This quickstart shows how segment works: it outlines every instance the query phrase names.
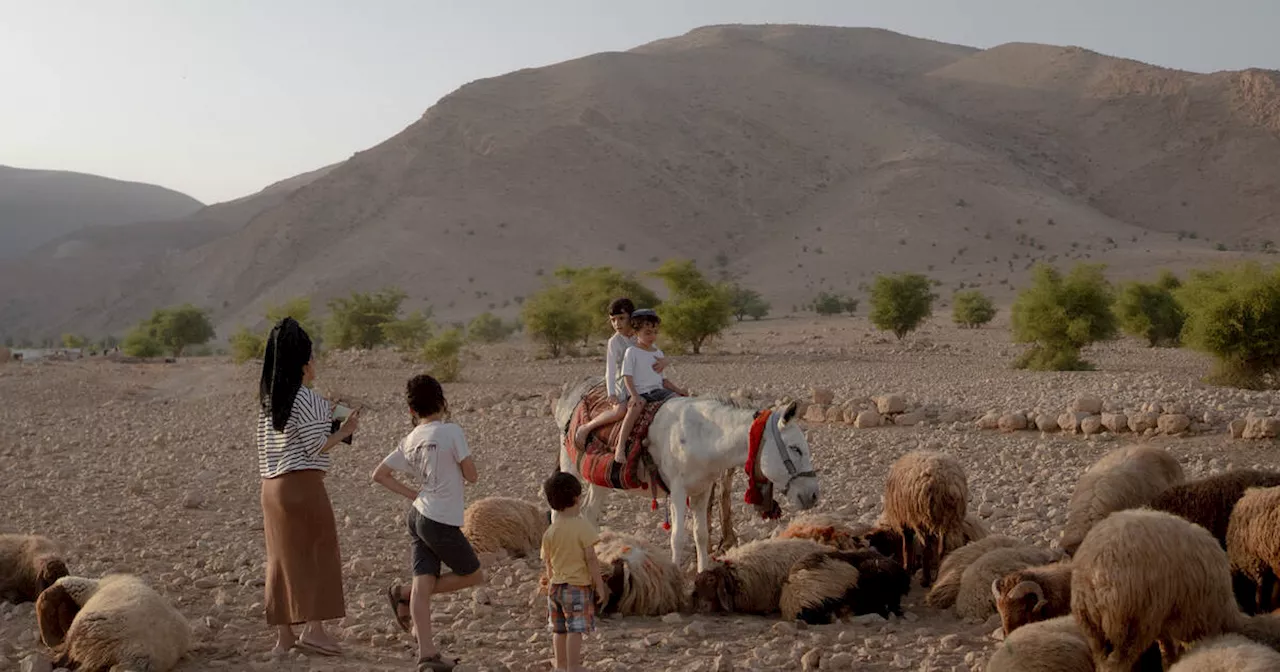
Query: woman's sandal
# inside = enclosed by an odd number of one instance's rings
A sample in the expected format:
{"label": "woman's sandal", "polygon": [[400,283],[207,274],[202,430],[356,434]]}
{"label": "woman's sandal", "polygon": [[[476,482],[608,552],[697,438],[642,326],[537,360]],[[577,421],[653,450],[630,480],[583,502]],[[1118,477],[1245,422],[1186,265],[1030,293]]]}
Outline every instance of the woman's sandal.
{"label": "woman's sandal", "polygon": [[394,618],[401,629],[406,632],[411,632],[412,628],[412,614],[403,616],[399,613],[399,605],[404,604],[407,608],[411,603],[401,597],[401,587],[399,583],[394,582],[388,586],[386,594]]}
{"label": "woman's sandal", "polygon": [[425,658],[420,658],[417,663],[417,672],[449,672],[455,668],[461,661],[461,659],[455,658],[450,661],[444,660],[441,654],[438,653],[433,656]]}

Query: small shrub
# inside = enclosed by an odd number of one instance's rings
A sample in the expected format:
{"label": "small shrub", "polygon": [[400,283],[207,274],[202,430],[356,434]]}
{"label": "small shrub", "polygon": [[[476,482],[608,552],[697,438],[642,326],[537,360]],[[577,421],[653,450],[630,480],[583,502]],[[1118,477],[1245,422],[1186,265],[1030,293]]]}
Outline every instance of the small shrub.
{"label": "small shrub", "polygon": [[878,275],[871,289],[871,321],[878,329],[892,331],[899,340],[915,329],[932,314],[932,304],[936,297],[932,292],[932,284],[927,277],[917,274],[899,274],[894,276]]}
{"label": "small shrub", "polygon": [[1265,271],[1256,263],[1250,262],[1225,270],[1193,272],[1186,284],[1174,292],[1185,312],[1186,318],[1181,339],[1191,348],[1214,356],[1217,360],[1216,371],[1209,377],[1218,384],[1255,389],[1274,387],[1280,363],[1280,268]]}
{"label": "small shrub", "polygon": [[390,343],[402,352],[411,352],[421,348],[431,335],[432,327],[429,317],[432,311],[416,311],[402,319],[382,323],[381,327],[383,339]]}
{"label": "small shrub", "polygon": [[535,340],[546,344],[552,358],[558,358],[567,348],[580,339],[582,334],[590,328],[589,318],[573,303],[576,297],[571,287],[565,286],[551,286],[530,296],[524,303],[521,316],[525,329]]}
{"label": "small shrub", "polygon": [[953,322],[967,328],[977,328],[990,322],[996,316],[997,311],[991,299],[979,291],[975,290],[956,292],[953,298]]}
{"label": "small shrub", "polygon": [[464,342],[462,331],[455,327],[441,333],[428,340],[422,350],[422,358],[429,368],[429,373],[442,383],[455,382],[461,378],[461,360],[460,356]]}
{"label": "small shrub", "polygon": [[376,293],[365,293],[353,292],[349,297],[333,299],[327,304],[331,311],[326,327],[326,338],[335,347],[341,349],[372,349],[386,342],[387,336],[383,326],[395,321],[406,294],[398,288],[388,287]]}
{"label": "small shrub", "polygon": [[745,317],[750,317],[755,320],[759,320],[768,315],[771,306],[761,296],[757,291],[734,285],[731,289],[731,301],[734,315],[738,321],[742,321]]}
{"label": "small shrub", "polygon": [[233,361],[238,364],[262,357],[265,349],[265,339],[260,335],[251,331],[246,327],[242,327],[230,336],[229,344]]}
{"label": "small shrub", "polygon": [[121,346],[125,354],[134,357],[142,357],[147,358],[160,356],[164,349],[145,324],[136,327],[127,334]]}
{"label": "small shrub", "polygon": [[499,318],[489,312],[485,312],[473,319],[467,327],[467,338],[473,342],[490,344],[500,342],[506,339],[511,333],[511,328]]}
{"label": "small shrub", "polygon": [[1031,348],[1015,362],[1015,367],[1036,370],[1086,370],[1091,366],[1080,358],[1080,350],[1090,343],[1115,337],[1117,330],[1116,318],[1112,310],[1113,297],[1111,285],[1104,277],[1102,265],[1079,264],[1064,278],[1054,267],[1038,262],[1033,272],[1032,286],[1020,293],[1013,306],[1011,316],[1015,342],[1034,344]]}
{"label": "small shrub", "polygon": [[1121,328],[1125,333],[1145,339],[1150,347],[1161,345],[1176,346],[1180,344],[1180,336],[1185,320],[1185,314],[1173,293],[1181,284],[1177,277],[1166,270],[1155,283],[1131,282],[1122,286],[1116,299],[1115,312]]}
{"label": "small shrub", "polygon": [[821,292],[810,304],[812,309],[819,315],[836,315],[845,311],[845,298],[841,295],[825,292]]}

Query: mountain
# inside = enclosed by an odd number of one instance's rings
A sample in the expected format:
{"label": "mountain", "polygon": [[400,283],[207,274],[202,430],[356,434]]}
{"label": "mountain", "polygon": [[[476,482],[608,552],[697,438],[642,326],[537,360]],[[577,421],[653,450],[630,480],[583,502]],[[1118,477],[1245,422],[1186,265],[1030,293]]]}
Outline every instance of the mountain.
{"label": "mountain", "polygon": [[69,232],[86,227],[106,227],[142,221],[171,220],[189,215],[202,207],[200,202],[184,194],[163,187],[67,171],[34,170],[0,166],[0,260],[18,258],[45,243]]}
{"label": "mountain", "polygon": [[394,283],[447,319],[464,319],[489,308],[510,314],[560,264],[606,264],[643,271],[670,257],[695,258],[706,270],[739,278],[786,312],[824,290],[853,292],[879,272],[918,271],[941,281],[940,293],[976,286],[1007,302],[1035,260],[1108,262],[1118,279],[1250,257],[1280,236],[1280,188],[1273,176],[1280,154],[1280,73],[1258,70],[1201,74],[1170,70],[1071,47],[1011,43],[982,51],[871,29],[768,25],[706,27],[623,52],[609,52],[469,83],[446,96],[402,132],[338,165],[228,234],[164,257],[121,283],[111,298],[78,300],[78,310],[56,312],[30,301],[20,308],[0,292],[0,323],[13,319],[39,329],[119,330],[158,306],[189,301],[211,308],[223,336],[236,325],[257,323],[266,304],[303,293],[320,305],[334,296]]}

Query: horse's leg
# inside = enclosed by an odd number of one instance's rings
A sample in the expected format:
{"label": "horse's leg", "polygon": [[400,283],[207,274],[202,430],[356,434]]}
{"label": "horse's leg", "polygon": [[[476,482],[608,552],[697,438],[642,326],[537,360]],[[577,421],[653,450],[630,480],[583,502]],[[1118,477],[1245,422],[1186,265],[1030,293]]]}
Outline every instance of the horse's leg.
{"label": "horse's leg", "polygon": [[683,487],[673,484],[669,489],[671,521],[670,539],[672,560],[677,567],[681,567],[681,561],[680,557],[685,535],[686,516],[688,509],[686,502],[686,494]]}
{"label": "horse's leg", "polygon": [[712,501],[711,491],[707,490],[691,498],[691,505],[694,514],[693,525],[694,538],[697,556],[696,561],[697,571],[702,572],[707,566],[709,559],[709,548],[710,536],[709,521],[709,509]]}
{"label": "horse's leg", "polygon": [[719,495],[722,532],[720,547],[721,553],[737,545],[738,541],[733,525],[733,520],[731,504],[731,493],[733,476],[736,470],[732,469],[726,471],[720,482],[720,491]]}
{"label": "horse's leg", "polygon": [[582,516],[596,526],[598,526],[600,518],[609,489],[592,484],[586,484],[586,501],[582,504],[581,509]]}

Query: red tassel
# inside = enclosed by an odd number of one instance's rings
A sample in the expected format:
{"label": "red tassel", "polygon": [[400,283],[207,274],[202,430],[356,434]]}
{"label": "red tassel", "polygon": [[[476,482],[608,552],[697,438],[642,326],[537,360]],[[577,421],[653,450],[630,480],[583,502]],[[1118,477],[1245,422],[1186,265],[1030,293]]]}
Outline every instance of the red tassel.
{"label": "red tassel", "polygon": [[655,497],[651,501],[651,509],[652,511],[656,511],[658,507],[658,504]]}
{"label": "red tassel", "polygon": [[661,525],[662,529],[666,530],[670,530],[671,526],[669,522],[668,521],[664,521]]}

